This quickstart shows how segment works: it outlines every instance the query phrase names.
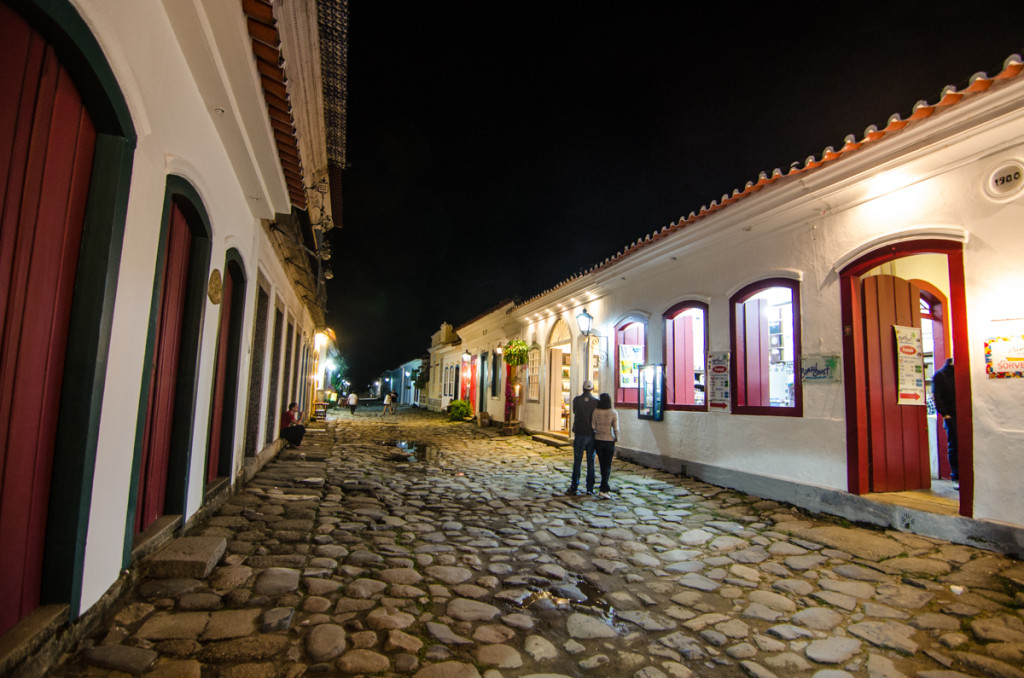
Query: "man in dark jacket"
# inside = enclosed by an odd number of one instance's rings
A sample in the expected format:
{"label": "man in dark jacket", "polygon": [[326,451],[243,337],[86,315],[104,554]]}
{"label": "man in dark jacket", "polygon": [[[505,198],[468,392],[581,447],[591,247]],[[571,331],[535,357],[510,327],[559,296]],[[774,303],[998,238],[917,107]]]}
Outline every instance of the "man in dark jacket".
{"label": "man in dark jacket", "polygon": [[948,358],[942,368],[935,372],[933,376],[932,389],[935,406],[938,413],[943,419],[943,423],[946,431],[948,458],[951,471],[951,479],[955,483],[959,483],[958,462],[955,383],[953,358]]}
{"label": "man in dark jacket", "polygon": [[594,432],[591,422],[593,413],[599,401],[591,393],[593,386],[591,381],[587,380],[582,385],[583,393],[572,400],[573,421],[572,430],[574,435],[573,444],[574,461],[571,482],[567,494],[573,495],[577,493],[581,470],[581,464],[584,452],[586,452],[587,475],[586,480],[586,490],[588,495],[593,494],[593,488],[595,480],[594,459],[595,453],[595,441]]}

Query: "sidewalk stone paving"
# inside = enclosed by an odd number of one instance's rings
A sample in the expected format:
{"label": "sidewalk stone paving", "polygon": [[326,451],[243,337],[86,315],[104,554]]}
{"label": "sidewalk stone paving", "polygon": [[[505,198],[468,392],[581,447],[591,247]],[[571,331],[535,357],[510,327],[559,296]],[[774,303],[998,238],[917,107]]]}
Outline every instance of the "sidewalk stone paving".
{"label": "sidewalk stone paving", "polygon": [[334,413],[323,431],[312,430],[300,448],[283,452],[191,536],[225,539],[227,549],[207,576],[183,575],[166,565],[140,583],[136,595],[50,674],[56,676],[150,676],[155,678],[345,676],[412,676],[416,678],[471,678],[593,676],[680,678],[693,676],[931,678],[970,676],[1024,677],[1024,565],[998,554],[909,534],[851,527],[780,504],[615,460],[612,499],[566,495],[572,450],[552,447],[414,409],[383,419],[366,408],[355,415]]}

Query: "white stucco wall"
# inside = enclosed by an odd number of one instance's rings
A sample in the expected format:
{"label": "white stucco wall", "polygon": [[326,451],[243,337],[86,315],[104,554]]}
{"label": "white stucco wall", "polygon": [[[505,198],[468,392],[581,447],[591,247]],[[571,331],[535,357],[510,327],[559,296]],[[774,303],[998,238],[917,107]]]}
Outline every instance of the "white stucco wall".
{"label": "white stucco wall", "polygon": [[[200,93],[162,3],[127,0],[76,0],[75,4],[103,50],[126,99],[139,137],[134,157],[100,425],[82,580],[81,610],[88,610],[116,579],[121,568],[127,524],[134,520],[128,513],[138,411],[163,206],[168,175],[183,176],[199,193],[212,227],[210,267],[224,272],[225,252],[232,247],[240,251],[247,276],[235,420],[235,452],[242,453],[258,265],[263,265],[274,285],[273,296],[280,294],[302,333],[312,336],[312,321],[277,258],[254,210],[253,197],[244,192],[222,138]],[[203,312],[194,421],[185,520],[200,507],[203,493],[212,383],[220,307],[206,300]]]}

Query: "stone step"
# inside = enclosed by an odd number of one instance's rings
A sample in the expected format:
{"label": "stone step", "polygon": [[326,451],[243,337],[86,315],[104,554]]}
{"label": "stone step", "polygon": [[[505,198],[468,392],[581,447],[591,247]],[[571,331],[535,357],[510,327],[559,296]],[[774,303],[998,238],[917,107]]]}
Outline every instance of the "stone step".
{"label": "stone step", "polygon": [[536,434],[532,436],[532,440],[551,446],[558,447],[566,446],[570,444],[570,440],[567,436],[551,433],[545,433],[543,434]]}
{"label": "stone step", "polygon": [[147,564],[148,576],[155,578],[172,578],[185,577],[202,579],[208,576],[225,552],[227,544],[226,539],[222,537],[199,536],[201,537],[181,537],[173,540],[151,558]]}

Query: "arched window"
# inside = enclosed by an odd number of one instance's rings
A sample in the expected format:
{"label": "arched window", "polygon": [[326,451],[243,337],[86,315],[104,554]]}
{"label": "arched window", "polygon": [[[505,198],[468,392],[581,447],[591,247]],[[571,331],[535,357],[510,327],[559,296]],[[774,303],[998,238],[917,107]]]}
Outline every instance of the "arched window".
{"label": "arched window", "polygon": [[706,342],[708,323],[708,304],[696,301],[685,301],[674,306],[664,313],[665,398],[666,409],[707,411],[706,384]]}
{"label": "arched window", "polygon": [[616,346],[615,405],[637,405],[639,400],[639,367],[646,362],[646,325],[644,321],[629,319],[618,325],[615,332]]}
{"label": "arched window", "polygon": [[733,412],[747,414],[766,414],[786,416],[802,416],[802,390],[798,371],[801,352],[800,337],[799,281],[783,278],[772,278],[747,285],[731,298],[732,315],[730,319],[732,350],[731,370],[733,386],[732,404]]}

